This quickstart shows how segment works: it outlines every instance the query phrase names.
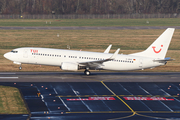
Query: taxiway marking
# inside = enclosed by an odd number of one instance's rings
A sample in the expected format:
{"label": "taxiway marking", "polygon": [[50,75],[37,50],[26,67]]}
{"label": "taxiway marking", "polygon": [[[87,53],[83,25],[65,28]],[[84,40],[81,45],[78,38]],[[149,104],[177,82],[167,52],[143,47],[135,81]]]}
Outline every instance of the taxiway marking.
{"label": "taxiway marking", "polygon": [[[86,111],[79,111],[75,112],[65,112],[68,113],[133,113],[130,111],[92,111],[94,112]],[[180,113],[180,111],[172,111],[174,112],[168,111],[133,111],[136,113]]]}
{"label": "taxiway marking", "polygon": [[76,112],[65,112],[68,113],[133,113],[130,111],[91,111],[93,112],[87,111],[80,111]]}
{"label": "taxiway marking", "polygon": [[124,97],[180,97],[178,95],[174,95],[168,96],[170,95],[76,95],[78,96],[71,95],[63,96],[59,95],[55,97],[111,97],[115,96]]}
{"label": "taxiway marking", "polygon": [[100,82],[114,95],[126,105],[133,113],[133,116],[135,114],[134,110],[125,102],[118,96],[108,87],[105,85],[103,81]]}

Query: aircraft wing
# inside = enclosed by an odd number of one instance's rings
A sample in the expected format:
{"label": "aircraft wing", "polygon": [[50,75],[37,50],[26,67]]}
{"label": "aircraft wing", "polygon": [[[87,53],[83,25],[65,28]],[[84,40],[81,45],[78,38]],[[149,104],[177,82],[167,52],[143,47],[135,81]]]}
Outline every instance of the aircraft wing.
{"label": "aircraft wing", "polygon": [[93,61],[84,62],[80,62],[79,65],[89,67],[97,67],[101,65],[102,65],[102,63],[112,60],[114,60],[118,54],[120,50],[121,49],[117,49],[115,53],[109,58],[103,60]]}

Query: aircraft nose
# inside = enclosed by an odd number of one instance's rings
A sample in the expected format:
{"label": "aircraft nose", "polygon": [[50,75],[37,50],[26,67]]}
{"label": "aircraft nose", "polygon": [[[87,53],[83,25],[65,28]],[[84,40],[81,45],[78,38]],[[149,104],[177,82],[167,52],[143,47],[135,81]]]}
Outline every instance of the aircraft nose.
{"label": "aircraft nose", "polygon": [[5,53],[4,56],[7,60],[8,59],[10,58],[10,53]]}

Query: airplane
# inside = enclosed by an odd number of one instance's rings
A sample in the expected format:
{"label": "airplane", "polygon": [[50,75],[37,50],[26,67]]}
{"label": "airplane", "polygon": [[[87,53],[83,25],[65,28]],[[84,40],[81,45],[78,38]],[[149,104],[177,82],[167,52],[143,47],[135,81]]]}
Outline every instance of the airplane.
{"label": "airplane", "polygon": [[56,49],[47,48],[29,47],[24,47],[15,49],[10,52],[4,54],[5,58],[10,60],[14,63],[20,65],[19,69],[21,70],[22,69],[21,65],[24,64],[48,65],[51,66],[58,66],[63,70],[72,71],[76,71],[81,69],[85,69],[84,73],[85,75],[89,75],[91,74],[90,70],[112,70],[117,71],[138,70],[142,70],[164,65],[169,61],[174,60],[170,58],[165,58],[168,48],[175,30],[174,28],[167,28],[147,49],[141,52],[126,55],[124,54],[118,54],[120,50],[120,48],[117,49],[114,54],[110,53],[109,52],[112,46],[113,45],[109,45],[109,46],[103,53],[99,52],[78,51],[74,50]]}

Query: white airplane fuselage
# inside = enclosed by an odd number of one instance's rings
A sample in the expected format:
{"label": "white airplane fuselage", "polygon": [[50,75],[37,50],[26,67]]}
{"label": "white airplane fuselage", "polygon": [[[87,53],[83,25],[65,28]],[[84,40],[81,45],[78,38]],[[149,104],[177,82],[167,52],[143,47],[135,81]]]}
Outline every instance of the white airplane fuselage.
{"label": "white airplane fuselage", "polygon": [[[64,63],[71,63],[75,65],[78,65],[78,63],[96,61],[105,59],[110,58],[113,54],[106,53],[92,52],[81,51],[69,50],[58,49],[42,48],[25,47],[23,48],[19,48],[12,51],[17,51],[17,53],[13,52],[9,52],[4,55],[7,58],[17,64],[33,64],[44,65],[57,66],[62,67],[60,66]],[[94,67],[93,67],[89,69],[94,69],[115,70],[119,71],[126,70],[137,70],[141,69],[152,68],[158,66],[164,65],[166,63],[153,62],[153,58],[141,57],[130,55],[128,55],[118,54],[114,60],[109,61],[105,62],[101,65]]]}

